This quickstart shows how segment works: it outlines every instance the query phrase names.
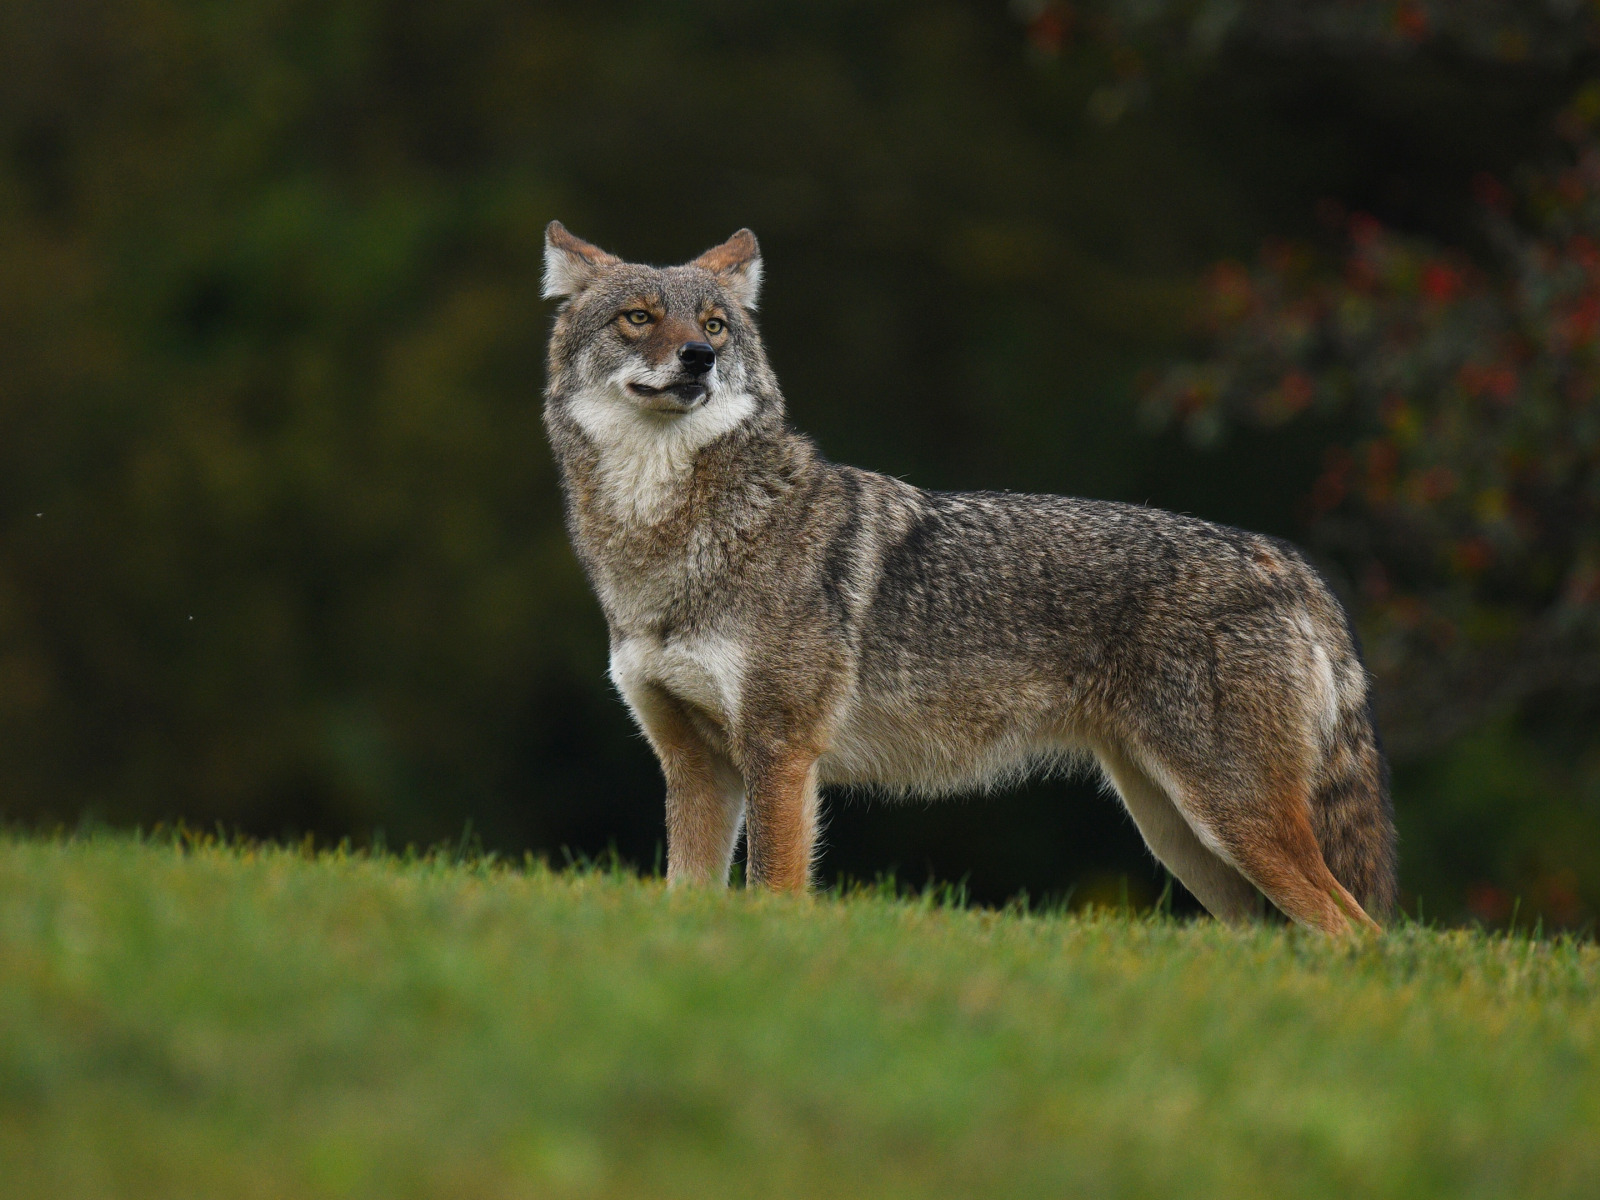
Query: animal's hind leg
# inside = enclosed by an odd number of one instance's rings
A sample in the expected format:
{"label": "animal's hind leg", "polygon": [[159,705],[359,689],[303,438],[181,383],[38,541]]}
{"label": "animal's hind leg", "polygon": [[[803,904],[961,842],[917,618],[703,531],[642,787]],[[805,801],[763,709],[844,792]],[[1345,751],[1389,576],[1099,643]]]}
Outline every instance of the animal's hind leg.
{"label": "animal's hind leg", "polygon": [[1164,789],[1120,749],[1101,746],[1095,751],[1104,771],[1112,783],[1151,851],[1214,917],[1234,924],[1241,923],[1260,913],[1260,896],[1248,880],[1201,841]]}
{"label": "animal's hind leg", "polygon": [[1303,793],[1280,795],[1275,820],[1266,829],[1252,829],[1230,840],[1229,847],[1241,869],[1277,906],[1294,919],[1330,934],[1342,934],[1354,927],[1377,932],[1379,927],[1329,870],[1314,836]]}
{"label": "animal's hind leg", "polygon": [[1302,785],[1241,787],[1236,793],[1224,795],[1217,790],[1218,781],[1207,786],[1180,780],[1174,800],[1190,823],[1221,847],[1233,864],[1283,912],[1296,921],[1329,934],[1344,934],[1354,927],[1376,931],[1377,925],[1328,869],[1312,829],[1307,789]]}

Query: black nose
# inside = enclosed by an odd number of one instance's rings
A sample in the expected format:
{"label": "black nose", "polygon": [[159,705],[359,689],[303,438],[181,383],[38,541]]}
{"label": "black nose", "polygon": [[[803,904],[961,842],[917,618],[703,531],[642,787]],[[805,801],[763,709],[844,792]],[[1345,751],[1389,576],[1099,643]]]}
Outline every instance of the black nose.
{"label": "black nose", "polygon": [[682,344],[677,353],[678,359],[686,371],[694,375],[704,375],[711,370],[715,360],[715,352],[712,346],[703,342],[692,341]]}

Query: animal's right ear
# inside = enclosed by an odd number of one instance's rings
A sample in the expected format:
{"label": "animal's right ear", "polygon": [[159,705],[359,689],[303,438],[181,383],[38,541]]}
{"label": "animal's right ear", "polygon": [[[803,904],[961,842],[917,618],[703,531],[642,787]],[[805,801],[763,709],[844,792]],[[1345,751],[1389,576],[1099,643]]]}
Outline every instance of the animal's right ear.
{"label": "animal's right ear", "polygon": [[605,268],[620,263],[619,259],[571,234],[559,221],[551,221],[546,229],[544,255],[544,273],[542,292],[544,298],[570,297],[584,290]]}

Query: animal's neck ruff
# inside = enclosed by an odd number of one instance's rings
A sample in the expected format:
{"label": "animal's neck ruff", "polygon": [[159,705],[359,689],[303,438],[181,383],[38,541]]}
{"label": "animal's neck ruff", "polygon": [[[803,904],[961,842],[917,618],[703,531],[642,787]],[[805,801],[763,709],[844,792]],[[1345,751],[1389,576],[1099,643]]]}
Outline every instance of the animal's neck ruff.
{"label": "animal's neck ruff", "polygon": [[611,517],[619,521],[652,524],[665,518],[686,501],[695,463],[702,449],[750,420],[758,409],[757,399],[748,392],[713,391],[707,400],[689,411],[666,411],[642,407],[638,400],[628,395],[623,384],[609,381],[604,386],[583,390],[566,400],[565,409],[573,423],[594,448],[597,498],[609,508]]}

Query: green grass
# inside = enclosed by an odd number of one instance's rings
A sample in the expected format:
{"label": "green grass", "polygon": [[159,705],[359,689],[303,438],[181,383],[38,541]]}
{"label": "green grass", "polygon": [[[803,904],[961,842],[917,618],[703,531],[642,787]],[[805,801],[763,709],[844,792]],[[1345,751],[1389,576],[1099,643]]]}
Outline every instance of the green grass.
{"label": "green grass", "polygon": [[79,840],[0,839],[0,1196],[10,1197],[1119,1196],[1594,1196],[1600,1193],[1600,956],[1591,944],[1405,927],[1374,943],[1336,945],[1278,926],[1236,934],[1209,923],[1114,915],[988,913],[874,894],[799,900],[741,893],[679,893],[617,874],[151,842],[97,835]]}

